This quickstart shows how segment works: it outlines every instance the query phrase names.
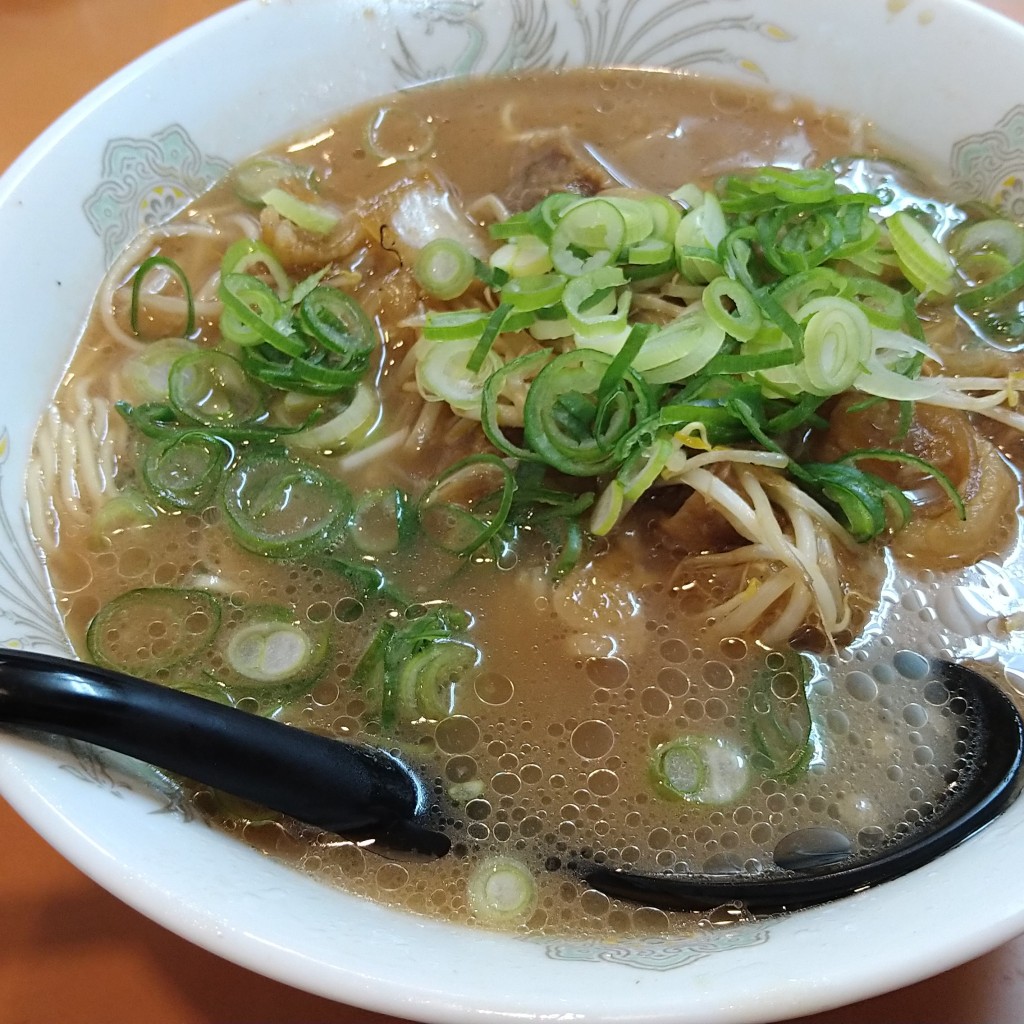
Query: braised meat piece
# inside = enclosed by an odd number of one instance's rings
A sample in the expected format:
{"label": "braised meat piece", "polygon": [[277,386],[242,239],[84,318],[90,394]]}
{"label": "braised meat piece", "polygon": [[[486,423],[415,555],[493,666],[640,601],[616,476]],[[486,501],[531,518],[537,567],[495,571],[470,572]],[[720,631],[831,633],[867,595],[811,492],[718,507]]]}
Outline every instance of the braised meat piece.
{"label": "braised meat piece", "polygon": [[618,184],[598,161],[564,128],[534,133],[523,140],[518,158],[513,161],[508,184],[501,197],[511,213],[529,209],[546,196],[555,192],[571,192],[583,196],[590,196]]}

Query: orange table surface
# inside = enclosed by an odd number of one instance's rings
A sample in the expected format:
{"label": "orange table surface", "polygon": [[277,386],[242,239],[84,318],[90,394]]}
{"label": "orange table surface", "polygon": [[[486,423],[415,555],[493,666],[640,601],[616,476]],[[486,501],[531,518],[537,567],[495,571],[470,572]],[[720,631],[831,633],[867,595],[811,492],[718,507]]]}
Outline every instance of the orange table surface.
{"label": "orange table surface", "polygon": [[[130,909],[63,860],[0,799],[0,1024],[354,1024],[397,1024],[397,1020],[334,1003],[266,979],[199,949]],[[204,17],[231,5],[225,0],[0,0],[0,97],[4,98],[0,148],[0,171],[55,118],[95,85],[149,48]],[[898,992],[813,1017],[813,1024],[1018,1024],[1024,1020],[1024,941],[1022,937],[964,966]],[[989,0],[989,5],[1024,21],[1024,0]],[[1010,876],[994,884],[1020,884]]]}

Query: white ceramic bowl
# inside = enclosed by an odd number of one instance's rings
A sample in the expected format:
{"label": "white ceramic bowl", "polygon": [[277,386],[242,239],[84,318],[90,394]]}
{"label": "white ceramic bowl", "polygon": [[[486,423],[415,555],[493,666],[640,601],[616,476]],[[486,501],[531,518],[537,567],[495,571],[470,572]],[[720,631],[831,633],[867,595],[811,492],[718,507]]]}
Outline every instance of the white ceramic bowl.
{"label": "white ceramic bowl", "polygon": [[[0,381],[0,643],[53,651],[66,649],[23,515],[23,482],[31,437],[112,255],[146,222],[165,218],[237,160],[352,104],[429,78],[557,64],[633,64],[686,69],[767,85],[864,117],[966,196],[982,198],[1024,216],[1024,105],[1019,105],[1024,29],[961,0],[630,0],[249,0],[173,40],[110,80],[51,128],[0,181],[0,309],[4,310],[4,370]],[[546,1020],[712,1024],[777,1020],[864,998],[954,966],[1024,931],[1024,886],[992,884],[1024,856],[1024,800],[979,836],[915,874],[829,906],[693,937],[625,941],[528,940],[466,929],[390,911],[320,886],[202,825],[164,812],[167,800],[138,773],[82,748],[48,747],[7,735],[0,737],[0,790],[34,827],[75,864],[118,896],[162,924],[220,955],[304,989],[364,1007],[425,1021]]]}

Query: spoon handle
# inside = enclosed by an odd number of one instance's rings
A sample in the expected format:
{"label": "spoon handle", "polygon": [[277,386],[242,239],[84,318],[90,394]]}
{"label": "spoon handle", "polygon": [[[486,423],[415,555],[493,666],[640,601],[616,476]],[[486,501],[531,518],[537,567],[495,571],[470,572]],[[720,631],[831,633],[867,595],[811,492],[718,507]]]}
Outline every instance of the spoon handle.
{"label": "spoon handle", "polygon": [[412,770],[384,751],[328,738],[173,689],[76,661],[3,648],[0,652],[0,722],[70,737],[123,753],[330,831],[345,834],[365,834],[395,826],[401,831],[423,811],[424,789]]}

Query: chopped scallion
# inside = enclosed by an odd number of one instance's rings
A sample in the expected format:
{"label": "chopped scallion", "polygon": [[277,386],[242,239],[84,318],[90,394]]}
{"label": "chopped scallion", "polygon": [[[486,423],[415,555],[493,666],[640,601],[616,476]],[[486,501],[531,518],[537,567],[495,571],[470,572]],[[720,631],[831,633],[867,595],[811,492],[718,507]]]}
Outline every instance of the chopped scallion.
{"label": "chopped scallion", "polygon": [[336,227],[340,219],[339,214],[323,205],[305,201],[278,187],[273,187],[261,195],[260,199],[263,204],[270,207],[287,220],[303,230],[316,235],[327,235]]}
{"label": "chopped scallion", "polygon": [[475,258],[459,242],[444,238],[436,238],[427,243],[418,253],[414,266],[414,276],[429,295],[445,301],[457,298],[465,292],[475,276]]}

